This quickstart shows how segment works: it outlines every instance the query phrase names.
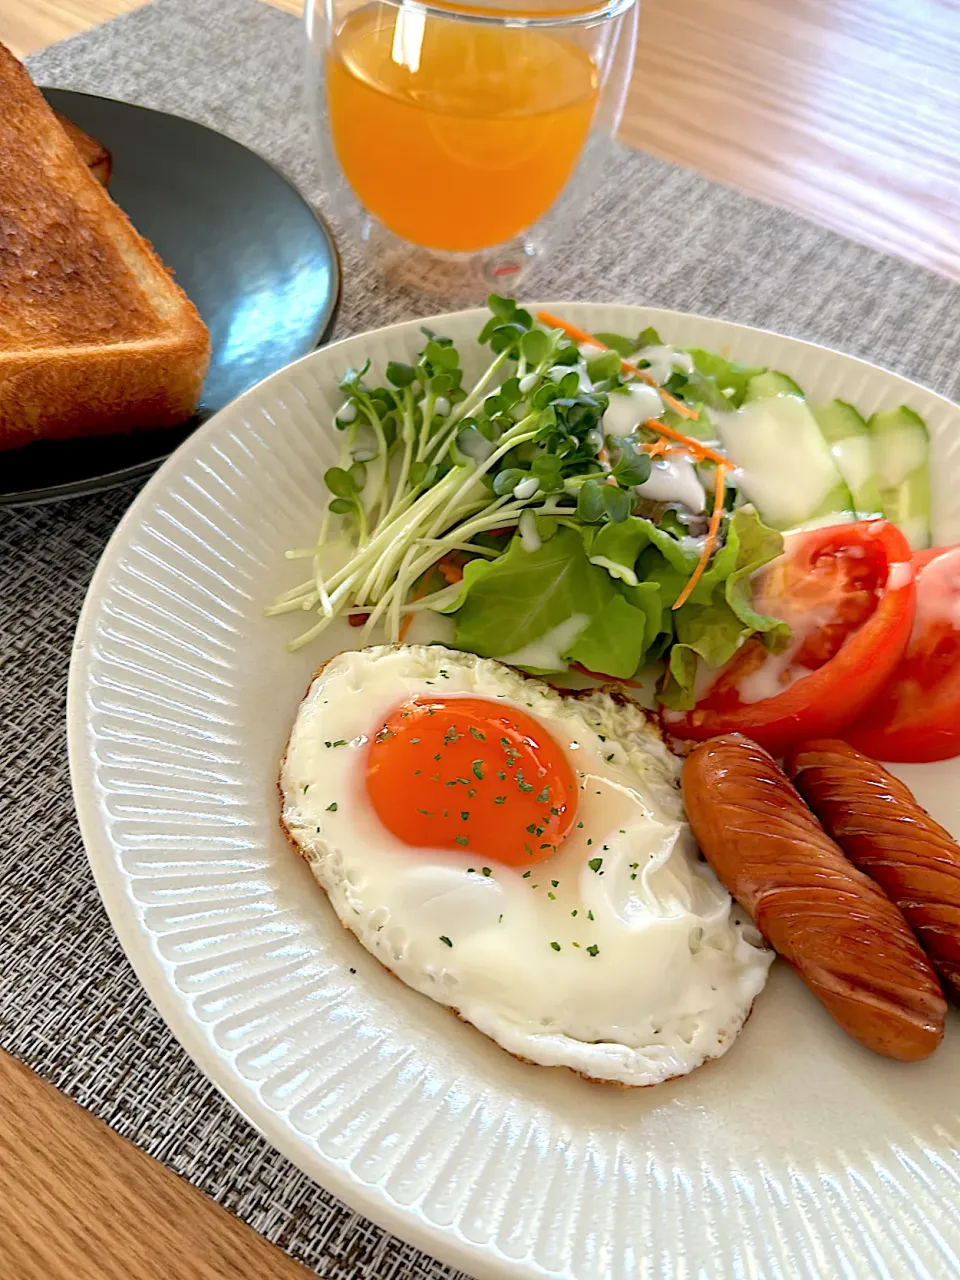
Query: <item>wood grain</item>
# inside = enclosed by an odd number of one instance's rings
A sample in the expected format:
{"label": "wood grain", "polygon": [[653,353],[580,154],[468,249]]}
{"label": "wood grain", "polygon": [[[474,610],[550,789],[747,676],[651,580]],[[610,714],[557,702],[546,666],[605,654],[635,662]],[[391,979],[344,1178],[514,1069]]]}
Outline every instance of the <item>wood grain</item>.
{"label": "wood grain", "polygon": [[312,1274],[214,1203],[0,1050],[0,1274],[7,1280],[313,1280]]}
{"label": "wood grain", "polygon": [[[762,198],[794,209],[843,233],[960,279],[960,0],[642,0],[637,65],[622,127],[624,141]],[[136,0],[0,0],[0,38],[22,55],[135,6]],[[303,0],[276,0],[280,8],[299,14]]]}

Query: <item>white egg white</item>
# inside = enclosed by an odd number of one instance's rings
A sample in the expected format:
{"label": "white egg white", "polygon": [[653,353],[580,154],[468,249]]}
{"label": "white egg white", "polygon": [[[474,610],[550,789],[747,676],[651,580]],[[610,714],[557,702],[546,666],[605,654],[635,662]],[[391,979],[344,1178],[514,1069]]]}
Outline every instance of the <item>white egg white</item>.
{"label": "white egg white", "polygon": [[[765,982],[772,956],[699,855],[685,822],[677,783],[679,766],[642,709],[599,691],[572,697],[491,660],[435,646],[380,647],[341,653],[318,672],[298,712],[281,771],[283,823],[340,917],[373,955],[411,987],[450,1007],[512,1054],[538,1064],[567,1066],[591,1078],[637,1086],[654,1084],[689,1071],[729,1049]],[[567,754],[580,783],[578,819],[558,851],[526,871],[458,850],[411,848],[385,830],[364,791],[367,746],[394,707],[412,696],[486,697],[524,710],[540,721]]]}

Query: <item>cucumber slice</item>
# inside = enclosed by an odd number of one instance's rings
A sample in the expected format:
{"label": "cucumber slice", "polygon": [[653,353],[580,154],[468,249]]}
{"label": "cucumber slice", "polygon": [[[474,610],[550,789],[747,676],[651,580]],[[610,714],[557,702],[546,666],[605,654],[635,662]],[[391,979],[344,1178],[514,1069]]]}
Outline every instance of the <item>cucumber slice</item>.
{"label": "cucumber slice", "polygon": [[883,510],[883,503],[875,472],[871,436],[867,424],[854,407],[840,400],[835,400],[812,410],[839,471],[850,490],[855,510],[862,515],[880,514]]}
{"label": "cucumber slice", "polygon": [[772,370],[767,370],[753,377],[748,381],[744,398],[744,403],[780,395],[803,397],[803,393],[799,386],[785,374]]}
{"label": "cucumber slice", "polygon": [[905,405],[895,410],[873,414],[868,424],[873,448],[874,464],[885,518],[898,526],[914,549],[926,548],[931,544],[930,510],[929,441],[927,429],[922,418]]}
{"label": "cucumber slice", "polygon": [[755,505],[765,523],[781,530],[794,529],[812,522],[823,524],[831,515],[840,519],[853,508],[851,495],[836,466],[816,420],[804,399],[795,395],[781,394],[749,400],[735,413],[712,415],[726,454],[739,471],[735,479],[743,496]]}

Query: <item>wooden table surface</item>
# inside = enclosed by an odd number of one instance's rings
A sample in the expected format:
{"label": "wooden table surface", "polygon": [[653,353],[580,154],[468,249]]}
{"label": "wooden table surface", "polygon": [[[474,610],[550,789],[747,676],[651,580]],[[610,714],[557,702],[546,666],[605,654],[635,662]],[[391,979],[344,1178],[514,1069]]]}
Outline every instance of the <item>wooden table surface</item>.
{"label": "wooden table surface", "polygon": [[252,1230],[108,1128],[103,1123],[0,1051],[0,1274],[4,1280],[315,1280],[314,1276]]}
{"label": "wooden table surface", "polygon": [[[960,279],[960,0],[642,0],[638,61],[622,127],[625,141],[775,203],[785,205],[850,236]],[[21,56],[134,7],[139,0],[0,0],[0,38]],[[303,0],[277,0],[281,7],[299,13]]]}
{"label": "wooden table surface", "polygon": [[[786,206],[868,244],[892,251],[960,280],[960,0],[643,0],[638,61],[622,127],[625,141],[768,200]],[[233,1276],[293,1280],[307,1274],[280,1252],[0,1052],[0,1266],[9,1280],[225,1280]],[[21,56],[129,10],[138,0],[0,0],[0,39]],[[297,13],[299,0],[277,0],[281,6]]]}

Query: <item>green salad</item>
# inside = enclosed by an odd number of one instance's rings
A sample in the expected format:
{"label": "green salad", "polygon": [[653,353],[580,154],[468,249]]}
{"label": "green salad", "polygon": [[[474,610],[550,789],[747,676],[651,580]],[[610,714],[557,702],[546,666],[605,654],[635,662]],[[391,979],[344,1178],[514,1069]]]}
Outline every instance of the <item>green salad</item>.
{"label": "green salad", "polygon": [[344,373],[335,425],[342,440],[340,463],[325,474],[329,500],[316,546],[287,553],[311,561],[310,577],[282,596],[268,612],[311,611],[315,619],[291,647],[306,645],[343,614],[362,627],[363,641],[381,627],[390,641],[403,640],[412,617],[423,610],[450,616],[457,647],[541,674],[576,668],[604,677],[627,679],[655,660],[664,663],[657,698],[678,711],[693,706],[698,667],[720,668],[753,635],[775,653],[790,643],[789,627],[754,608],[751,575],[782,553],[784,532],[881,513],[898,524],[915,547],[930,542],[926,427],[906,407],[865,420],[842,400],[811,407],[797,384],[780,372],[738,364],[710,351],[669,347],[656,332],[587,335],[551,316],[534,317],[512,300],[493,296],[479,342],[489,353],[488,365],[474,385],[465,385],[460,353],[450,339],[426,330],[416,364],[390,362],[381,383],[367,366]]}

